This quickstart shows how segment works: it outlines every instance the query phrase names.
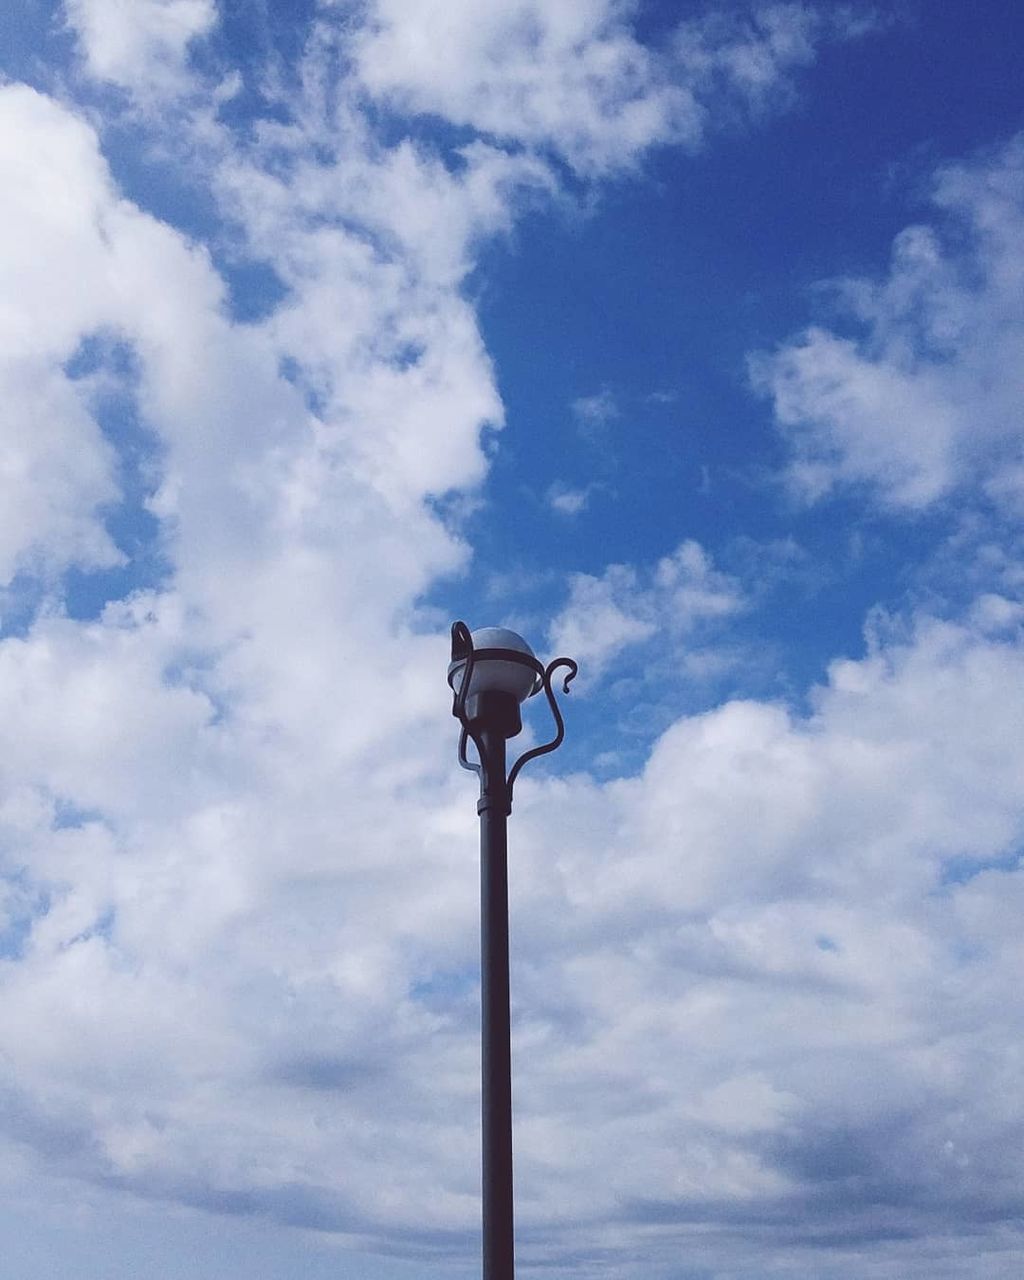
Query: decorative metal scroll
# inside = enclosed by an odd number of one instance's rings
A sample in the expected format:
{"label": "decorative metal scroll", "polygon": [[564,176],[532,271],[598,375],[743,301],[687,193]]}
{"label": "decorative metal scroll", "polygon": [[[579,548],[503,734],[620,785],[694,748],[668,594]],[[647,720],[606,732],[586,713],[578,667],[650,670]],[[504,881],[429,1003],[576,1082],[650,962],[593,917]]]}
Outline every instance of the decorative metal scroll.
{"label": "decorative metal scroll", "polygon": [[513,785],[524,765],[535,758],[553,751],[563,742],[565,732],[564,723],[552,686],[552,674],[562,666],[569,669],[562,683],[563,694],[568,695],[570,684],[578,673],[578,664],[570,658],[561,657],[554,660],[544,669],[542,686],[546,695],[556,726],[556,735],[550,742],[527,751],[517,760],[510,770],[507,781],[509,801],[511,803]]}

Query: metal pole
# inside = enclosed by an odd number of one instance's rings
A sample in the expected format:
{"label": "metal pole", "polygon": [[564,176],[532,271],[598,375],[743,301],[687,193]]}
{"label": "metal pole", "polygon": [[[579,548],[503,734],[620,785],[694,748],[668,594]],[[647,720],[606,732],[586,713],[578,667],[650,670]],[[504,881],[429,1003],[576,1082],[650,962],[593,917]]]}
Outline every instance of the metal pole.
{"label": "metal pole", "polygon": [[[513,1156],[512,1141],[507,838],[507,824],[515,780],[526,763],[557,748],[563,740],[564,724],[550,680],[559,667],[568,670],[562,683],[564,693],[579,670],[575,661],[561,656],[543,667],[523,638],[504,628],[484,628],[478,633],[486,642],[478,648],[467,625],[459,620],[452,625],[452,647],[447,679],[453,692],[453,714],[462,725],[458,753],[459,764],[478,774],[481,786],[478,810],[481,827],[482,1182],[483,1251],[482,1280],[514,1280]],[[524,752],[507,773],[506,741],[522,732],[520,703],[543,688],[557,729],[554,739]],[[478,763],[470,759],[466,750],[470,741],[477,747]]]}
{"label": "metal pole", "polygon": [[510,808],[506,776],[506,739],[500,728],[481,727],[480,739],[486,781],[478,805],[481,834],[481,973],[482,1015],[482,1130],[483,1280],[514,1280],[514,1253],[508,897],[507,858],[507,820]]}

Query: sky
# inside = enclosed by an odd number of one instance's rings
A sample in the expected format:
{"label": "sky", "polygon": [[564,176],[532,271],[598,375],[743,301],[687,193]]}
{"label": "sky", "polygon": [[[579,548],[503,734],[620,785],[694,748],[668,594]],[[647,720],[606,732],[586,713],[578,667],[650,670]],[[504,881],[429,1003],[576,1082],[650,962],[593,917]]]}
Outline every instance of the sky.
{"label": "sky", "polygon": [[[510,861],[517,1246],[521,1275],[597,1280],[1003,1280],[1024,1264],[1022,912],[1024,908],[1024,114],[1019,69],[1024,11],[1017,3],[559,0],[5,0],[0,22],[0,1248],[16,1280],[320,1280],[459,1280],[479,1273],[479,937],[475,781],[459,768],[446,672],[451,621],[515,627],[543,658],[576,658],[565,745],[518,781]],[[530,704],[522,745],[546,738],[545,708]]]}

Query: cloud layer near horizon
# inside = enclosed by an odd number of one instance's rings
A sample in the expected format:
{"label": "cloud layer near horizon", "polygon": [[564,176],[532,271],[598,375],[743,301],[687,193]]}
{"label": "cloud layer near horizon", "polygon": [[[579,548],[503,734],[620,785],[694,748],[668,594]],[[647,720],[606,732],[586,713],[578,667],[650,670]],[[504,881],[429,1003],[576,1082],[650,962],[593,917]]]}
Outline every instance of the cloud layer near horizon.
{"label": "cloud layer near horizon", "polygon": [[[478,1215],[475,823],[471,796],[453,764],[443,632],[420,603],[431,585],[470,563],[453,495],[473,501],[488,471],[482,436],[504,420],[494,371],[464,284],[484,244],[572,180],[631,169],[653,144],[702,145],[720,118],[756,120],[788,99],[788,77],[824,40],[857,35],[869,20],[826,19],[805,5],[763,5],[747,19],[682,25],[657,55],[635,41],[624,5],[494,5],[485,24],[464,3],[443,8],[458,54],[448,75],[422,54],[438,14],[381,0],[353,30],[340,5],[322,5],[294,82],[265,66],[263,118],[232,127],[233,69],[189,61],[217,15],[203,0],[123,5],[77,0],[65,9],[98,110],[18,83],[0,86],[0,376],[7,416],[0,555],[8,614],[29,619],[0,638],[0,846],[4,861],[0,1128],[41,1169],[137,1195],[349,1235],[382,1250],[456,1261],[472,1251]],[[1020,941],[1024,688],[1018,574],[1004,563],[959,618],[870,619],[866,657],[836,662],[803,711],[743,698],[673,721],[634,776],[524,779],[517,805],[514,915],[518,1195],[523,1257],[573,1274],[674,1275],[678,1250],[700,1240],[707,1275],[742,1276],[765,1245],[788,1276],[1014,1275],[1004,1244],[1021,1212]],[[923,507],[963,484],[1009,503],[1020,433],[1010,389],[1020,368],[1020,146],[939,173],[938,204],[967,228],[966,248],[923,226],[903,233],[888,281],[844,288],[868,334],[862,345],[819,328],[758,363],[806,496],[860,483],[891,507]],[[573,579],[551,635],[602,666],[632,644],[659,643],[684,656],[697,626],[725,625],[754,593],[689,540],[651,569],[621,564]],[[207,243],[130,201],[116,180],[102,113],[129,122],[219,213]],[[133,568],[111,527],[118,511],[153,531],[148,571],[88,617],[68,616],[63,575]],[[375,132],[366,99],[394,112],[431,115],[473,133],[453,147]],[[228,266],[237,259],[271,270],[280,298],[256,320],[239,320]],[[928,1252],[951,1219],[976,1254]],[[145,446],[133,472],[127,419]],[[907,431],[891,435],[892,391]]]}

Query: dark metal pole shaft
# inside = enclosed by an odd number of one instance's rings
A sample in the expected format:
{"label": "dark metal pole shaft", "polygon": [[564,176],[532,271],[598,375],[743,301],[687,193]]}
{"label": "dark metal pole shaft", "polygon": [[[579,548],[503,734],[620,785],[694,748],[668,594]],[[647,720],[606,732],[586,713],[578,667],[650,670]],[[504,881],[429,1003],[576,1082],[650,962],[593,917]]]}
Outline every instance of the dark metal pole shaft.
{"label": "dark metal pole shaft", "polygon": [[482,1179],[483,1201],[483,1280],[514,1280],[513,1196],[507,848],[508,791],[505,784],[506,740],[502,732],[485,728],[480,735],[486,782],[478,806],[481,829],[481,971],[482,993]]}

